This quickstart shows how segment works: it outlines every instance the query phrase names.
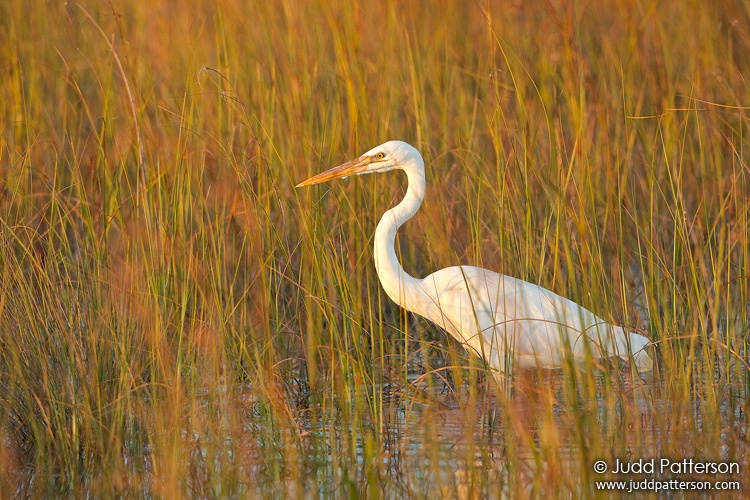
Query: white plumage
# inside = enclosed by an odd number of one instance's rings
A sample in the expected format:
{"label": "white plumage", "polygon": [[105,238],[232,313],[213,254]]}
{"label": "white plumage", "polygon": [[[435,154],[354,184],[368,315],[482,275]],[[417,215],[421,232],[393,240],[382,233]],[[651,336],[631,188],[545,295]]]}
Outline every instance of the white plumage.
{"label": "white plumage", "polygon": [[639,372],[652,370],[652,361],[644,349],[649,343],[647,338],[608,323],[583,307],[540,286],[484,269],[470,266],[456,266],[440,270],[422,279],[416,279],[404,271],[395,254],[395,238],[398,228],[415,214],[424,200],[425,186],[424,161],[417,150],[405,142],[390,141],[376,147],[357,158],[300,183],[299,187],[353,175],[403,169],[408,177],[408,190],[403,200],[384,214],[376,228],[374,248],[375,263],[380,281],[388,296],[401,306],[434,322],[479,356],[500,375],[514,368],[552,368],[561,366],[569,355],[578,362],[590,355],[594,358],[618,356],[626,360],[632,356]]}

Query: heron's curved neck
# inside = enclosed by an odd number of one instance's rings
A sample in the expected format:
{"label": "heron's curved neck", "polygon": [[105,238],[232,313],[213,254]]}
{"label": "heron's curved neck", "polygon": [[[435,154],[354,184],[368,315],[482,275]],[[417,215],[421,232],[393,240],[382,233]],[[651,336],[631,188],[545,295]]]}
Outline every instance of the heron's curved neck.
{"label": "heron's curved neck", "polygon": [[396,206],[384,213],[376,228],[374,240],[374,254],[376,270],[382,285],[388,296],[399,305],[406,308],[414,294],[421,290],[415,278],[406,273],[398,260],[395,250],[395,238],[398,229],[417,212],[423,202],[425,190],[424,164],[410,163],[402,166],[408,177],[408,188],[404,199]]}

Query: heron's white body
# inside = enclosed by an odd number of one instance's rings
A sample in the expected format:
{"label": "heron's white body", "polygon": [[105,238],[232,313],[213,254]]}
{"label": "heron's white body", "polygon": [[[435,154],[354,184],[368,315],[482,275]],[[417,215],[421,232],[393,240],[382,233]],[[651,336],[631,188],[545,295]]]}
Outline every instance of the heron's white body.
{"label": "heron's white body", "polygon": [[308,185],[350,175],[384,171],[400,168],[408,175],[408,190],[403,200],[384,214],[376,228],[374,254],[378,276],[388,296],[401,306],[432,321],[473,351],[498,373],[508,373],[513,367],[528,368],[552,368],[561,366],[567,358],[582,362],[588,356],[599,358],[618,356],[627,360],[632,356],[639,371],[650,371],[653,363],[644,349],[649,343],[647,338],[608,323],[583,307],[540,286],[484,269],[470,266],[456,266],[440,270],[422,279],[416,279],[404,271],[395,254],[395,238],[398,228],[415,214],[424,200],[425,186],[424,163],[417,149],[401,141],[390,141],[369,151],[357,159],[318,175],[300,185]]}

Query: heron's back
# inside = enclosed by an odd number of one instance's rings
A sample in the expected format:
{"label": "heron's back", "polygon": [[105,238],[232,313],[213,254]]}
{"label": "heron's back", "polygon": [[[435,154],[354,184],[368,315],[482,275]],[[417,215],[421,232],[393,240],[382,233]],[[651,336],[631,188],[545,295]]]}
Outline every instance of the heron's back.
{"label": "heron's back", "polygon": [[[544,367],[549,368],[561,366],[568,354],[579,361],[585,358],[587,350],[596,358],[616,355],[627,358],[635,346],[639,350],[648,342],[644,337],[624,332],[621,328],[610,325],[583,307],[540,286],[484,269],[470,266],[457,266],[440,270],[419,281],[426,295],[407,305],[409,309],[429,319],[472,348],[494,368],[506,372],[511,363],[522,368]],[[638,364],[646,364],[647,356],[644,352]],[[638,345],[627,346],[631,340]]]}

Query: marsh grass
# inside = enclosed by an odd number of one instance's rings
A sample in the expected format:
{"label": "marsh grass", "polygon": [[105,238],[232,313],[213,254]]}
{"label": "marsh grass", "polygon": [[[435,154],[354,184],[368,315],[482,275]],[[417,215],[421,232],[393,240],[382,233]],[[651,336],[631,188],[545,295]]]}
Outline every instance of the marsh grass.
{"label": "marsh grass", "polygon": [[[745,492],[748,463],[750,197],[746,76],[750,67],[750,14],[742,2],[524,2],[432,3],[264,2],[109,2],[7,2],[0,6],[0,388],[0,496],[346,496],[401,497],[596,496],[593,460],[669,458],[739,462]],[[372,262],[371,239],[378,216],[401,196],[404,180],[397,174],[359,178],[297,192],[294,184],[392,137],[407,140],[423,151],[428,169],[427,202],[401,233],[398,247],[405,269],[419,276],[456,263],[479,265],[540,284],[654,340],[655,371],[643,380],[618,363],[595,362],[522,376],[507,399],[481,364],[434,327],[394,306],[380,289]]]}

